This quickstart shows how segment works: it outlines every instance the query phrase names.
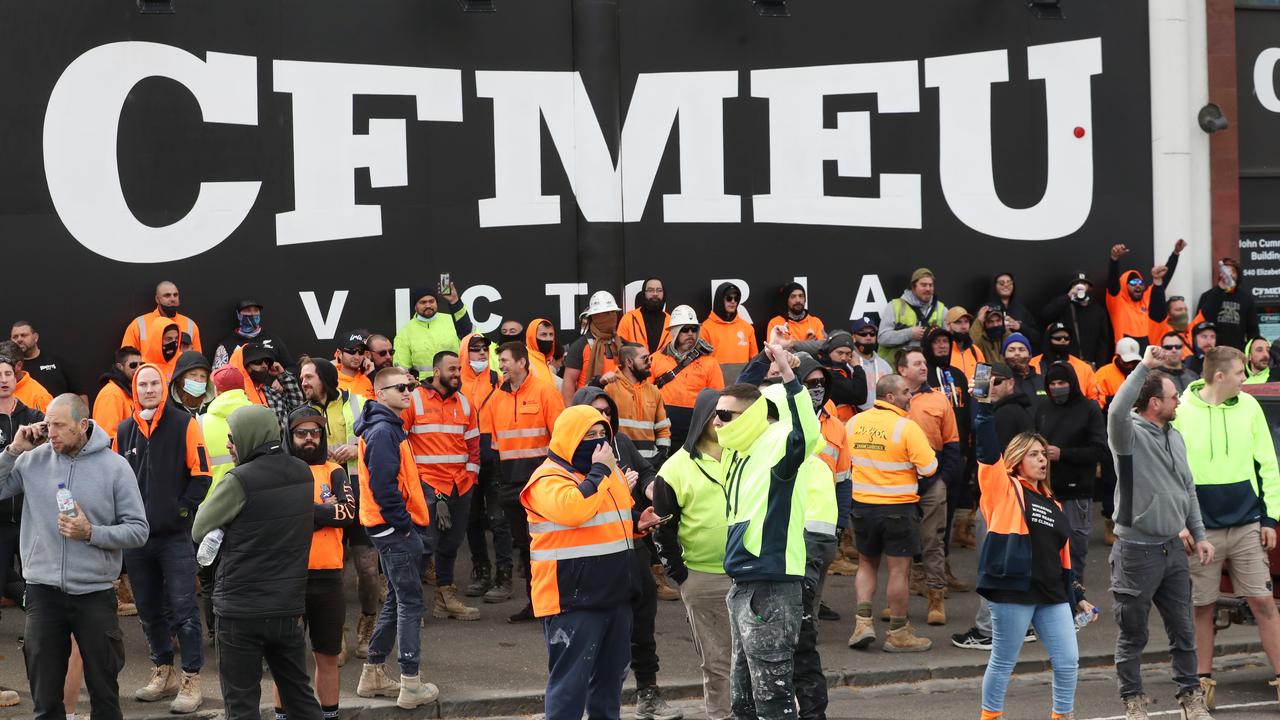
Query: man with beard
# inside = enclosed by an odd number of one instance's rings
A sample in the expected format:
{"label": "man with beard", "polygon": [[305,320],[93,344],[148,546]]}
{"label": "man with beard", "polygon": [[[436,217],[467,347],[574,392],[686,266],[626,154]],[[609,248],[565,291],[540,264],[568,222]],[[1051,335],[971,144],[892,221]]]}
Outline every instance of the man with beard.
{"label": "man with beard", "polygon": [[457,353],[442,350],[434,357],[431,380],[413,391],[411,406],[402,415],[409,432],[408,437],[430,515],[430,521],[424,539],[424,562],[435,557],[436,589],[432,613],[434,617],[469,621],[480,619],[479,610],[465,605],[459,598],[454,579],[454,568],[457,552],[466,537],[473,492],[480,469],[480,431],[478,427],[478,410],[461,391],[460,363]]}
{"label": "man with beard", "polygon": [[141,363],[141,353],[134,347],[126,346],[115,350],[112,367],[99,378],[100,389],[93,404],[93,418],[95,426],[114,440],[118,424],[132,413],[132,377]]}
{"label": "man with beard", "polygon": [[643,457],[656,464],[660,464],[670,452],[672,435],[671,422],[667,415],[662,391],[647,381],[651,374],[650,353],[642,346],[628,344],[623,346],[619,357],[620,371],[613,382],[605,386],[605,390],[618,408],[621,432],[632,440]]}
{"label": "man with beard", "polygon": [[202,351],[199,328],[191,319],[179,313],[180,303],[180,295],[177,286],[169,281],[162,281],[155,287],[155,299],[156,307],[152,311],[137,317],[126,327],[120,345],[141,348],[147,337],[151,322],[158,317],[168,318],[178,324],[181,331],[189,334],[192,339],[192,349]]}
{"label": "man with beard", "polygon": [[341,341],[334,354],[334,362],[338,372],[338,388],[359,395],[367,400],[374,400],[372,381],[365,371],[368,364],[368,350],[367,339],[369,335],[368,330],[352,329],[340,336]]}
{"label": "man with beard", "polygon": [[1062,323],[1052,323],[1046,329],[1044,335],[1046,341],[1043,354],[1030,359],[1031,367],[1043,374],[1045,366],[1054,362],[1065,362],[1071,365],[1076,374],[1081,391],[1089,399],[1097,401],[1098,394],[1093,367],[1087,362],[1072,354],[1070,350],[1074,343],[1071,331],[1068,326]]}
{"label": "man with beard", "polygon": [[411,291],[413,316],[397,330],[394,342],[394,365],[407,369],[416,377],[432,373],[432,361],[437,353],[445,350],[456,351],[461,338],[472,331],[472,322],[455,286],[451,282],[449,288],[420,288]]}
{"label": "man with beard", "polygon": [[618,326],[618,336],[625,342],[637,344],[646,347],[650,353],[656,353],[669,344],[672,339],[669,332],[671,316],[664,311],[665,303],[665,293],[662,281],[657,278],[649,278],[644,281],[641,292],[637,298],[637,307],[622,316]]}
{"label": "man with beard", "polygon": [[1041,377],[1035,367],[1031,366],[1030,345],[1029,340],[1020,333],[1013,333],[1004,340],[1002,351],[1005,365],[1009,367],[1016,392],[1020,392],[1035,402],[1045,395]]}
{"label": "man with beard", "polygon": [[807,293],[800,284],[792,282],[784,285],[779,292],[784,311],[770,320],[766,328],[766,337],[771,337],[774,327],[785,325],[789,332],[789,341],[825,340],[824,326],[821,319],[807,311]]}
{"label": "man with beard", "polygon": [[262,343],[255,341],[246,344],[232,354],[230,365],[241,367],[246,377],[245,393],[253,403],[266,406],[275,412],[280,421],[283,433],[287,425],[289,412],[306,403],[306,398],[296,377],[281,365],[274,349]]}
{"label": "man with beard", "polygon": [[[1108,277],[1108,286],[1105,299],[1116,343],[1123,337],[1131,337],[1143,344],[1147,344],[1150,322],[1150,300],[1151,288],[1139,272],[1133,269],[1120,273],[1119,259],[1130,252],[1125,244],[1116,244],[1111,247]],[[1170,269],[1166,273],[1166,281],[1172,281]]]}
{"label": "man with beard", "polygon": [[850,365],[861,370],[865,379],[867,389],[865,401],[856,407],[860,411],[870,409],[875,403],[876,389],[879,379],[893,373],[893,368],[878,354],[878,325],[870,318],[865,316],[852,321],[851,334],[854,344],[854,353],[851,358]]}
{"label": "man with beard", "polygon": [[606,291],[598,291],[590,297],[587,310],[580,315],[582,334],[566,350],[561,388],[562,406],[571,405],[573,393],[592,382],[603,387],[614,381],[617,376],[619,356],[623,343],[617,332],[621,311],[612,295]]}
{"label": "man with beard", "polygon": [[1265,338],[1256,337],[1250,339],[1245,347],[1246,367],[1246,377],[1245,384],[1262,384],[1270,381],[1271,374],[1270,355],[1270,347]]}
{"label": "man with beard", "polygon": [[1201,295],[1197,307],[1197,315],[1214,324],[1217,331],[1217,345],[1238,348],[1243,347],[1246,338],[1257,336],[1259,332],[1256,308],[1250,293],[1239,291],[1240,269],[1238,261],[1232,258],[1223,258],[1217,263],[1218,277],[1216,285]]}
{"label": "man with beard", "polygon": [[742,292],[736,284],[725,282],[714,290],[710,313],[702,324],[701,335],[713,348],[713,355],[726,375],[736,376],[741,368],[726,368],[725,366],[741,365],[750,361],[759,350],[753,326],[743,316],[741,310]]}
{"label": "man with beard", "polygon": [[[289,453],[307,463],[314,481],[313,505],[314,529],[311,538],[306,587],[305,623],[307,627],[316,667],[315,690],[325,720],[338,719],[340,690],[339,657],[342,651],[345,615],[343,534],[353,525],[356,514],[354,497],[348,476],[341,466],[328,459],[324,416],[314,408],[303,406],[290,414],[290,433],[286,441]],[[278,716],[284,712],[277,692],[276,711]]]}
{"label": "man with beard", "polygon": [[1114,341],[1109,326],[1109,319],[1105,309],[1093,296],[1093,283],[1084,272],[1078,272],[1072,277],[1066,293],[1056,297],[1048,303],[1042,311],[1041,316],[1047,324],[1061,323],[1071,329],[1072,344],[1069,349],[1070,353],[1087,362],[1092,368],[1108,363]]}
{"label": "man with beard", "polygon": [[683,446],[690,425],[694,403],[698,392],[707,388],[719,390],[724,387],[723,373],[714,355],[714,348],[699,336],[700,327],[693,309],[687,305],[680,305],[672,310],[669,329],[670,341],[651,357],[651,369],[656,387],[660,389],[668,418],[671,422],[671,445],[667,445],[666,454],[670,453],[670,448]]}
{"label": "man with beard", "polygon": [[1182,359],[1187,351],[1188,346],[1182,332],[1169,331],[1161,339],[1161,347],[1165,352],[1160,356],[1158,369],[1164,373],[1174,384],[1180,395],[1187,387],[1199,377],[1197,373],[1184,365]]}
{"label": "man with beard", "polygon": [[987,363],[986,353],[975,343],[971,333],[973,317],[964,307],[957,306],[949,309],[945,317],[945,329],[950,335],[952,342],[950,354],[952,364],[959,369],[968,378],[973,378],[977,363]]}
{"label": "man with beard", "polygon": [[[941,328],[935,328],[926,335],[922,348],[928,370],[927,384],[939,392],[948,400],[956,418],[963,469],[953,482],[947,483],[947,501],[944,531],[944,551],[947,555],[945,575],[948,591],[969,592],[973,587],[957,578],[950,569],[949,556],[952,535],[957,510],[972,507],[972,496],[969,489],[969,477],[976,477],[976,467],[971,450],[971,415],[973,409],[967,375],[953,364],[953,333]],[[966,520],[960,524],[963,529],[961,537],[967,541],[973,540]]]}
{"label": "man with beard", "polygon": [[384,368],[392,366],[393,362],[394,349],[391,340],[380,334],[372,334],[367,337],[366,344],[368,351],[368,356],[372,362],[372,367],[366,375],[371,378]]}
{"label": "man with beard", "polygon": [[[1194,326],[1192,330],[1193,345],[1191,349],[1193,354],[1184,360],[1184,365],[1199,376],[1203,374],[1203,369],[1206,351],[1219,345],[1217,327],[1213,321],[1202,321]],[[0,349],[0,355],[4,351]]]}
{"label": "man with beard", "polygon": [[895,361],[898,350],[910,347],[919,347],[926,333],[930,328],[943,327],[947,309],[935,296],[935,279],[931,269],[920,267],[912,273],[909,288],[898,298],[892,299],[880,314],[881,324],[879,331],[880,355],[888,361]]}
{"label": "man with beard", "polygon": [[[286,368],[293,368],[295,360],[280,337],[263,329],[263,305],[256,300],[244,299],[237,304],[236,318],[237,326],[216,348],[212,365],[216,369],[231,362],[231,357],[236,349],[255,342],[272,350],[276,361]],[[287,411],[281,425],[287,421]]]}
{"label": "man with beard", "polygon": [[42,349],[39,344],[40,336],[30,321],[20,320],[12,324],[10,340],[16,343],[21,351],[26,371],[55,397],[69,392],[79,395],[87,404],[88,396],[79,392],[79,387],[63,359]]}

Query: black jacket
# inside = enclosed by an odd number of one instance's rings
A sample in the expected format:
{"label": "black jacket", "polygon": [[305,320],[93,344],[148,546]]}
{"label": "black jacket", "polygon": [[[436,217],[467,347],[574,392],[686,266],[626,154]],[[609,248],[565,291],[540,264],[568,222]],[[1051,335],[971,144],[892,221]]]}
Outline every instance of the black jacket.
{"label": "black jacket", "polygon": [[1031,401],[1024,393],[1016,391],[1014,393],[992,404],[997,438],[1002,450],[1018,434],[1035,429],[1034,409]]}
{"label": "black jacket", "polygon": [[1013,272],[1002,272],[992,278],[993,288],[991,298],[985,303],[989,306],[997,306],[1003,309],[1006,316],[1014,318],[1020,323],[1020,332],[1028,338],[1032,344],[1033,353],[1040,348],[1041,336],[1040,328],[1044,326],[1019,299],[1016,288],[1008,303],[1001,300],[994,288],[995,279],[1006,274],[1014,278]]}
{"label": "black jacket", "polygon": [[[28,407],[15,398],[15,407],[13,413],[8,415],[0,413],[0,451],[4,451],[14,438],[19,427],[39,422],[44,419],[44,414],[37,410]],[[21,517],[22,505],[22,493],[0,501],[0,522],[7,522],[18,523]]]}
{"label": "black jacket", "polygon": [[276,356],[276,360],[287,370],[293,370],[296,361],[281,338],[264,330],[260,331],[258,335],[252,338],[246,338],[234,330],[214,349],[213,365],[220,367],[227,363],[236,349],[250,342],[259,342],[273,350]]}
{"label": "black jacket", "polygon": [[1050,479],[1054,494],[1061,499],[1077,499],[1092,498],[1098,463],[1110,459],[1103,416],[1098,404],[1084,397],[1075,373],[1069,364],[1058,362],[1045,368],[1045,386],[1055,380],[1064,380],[1070,385],[1070,393],[1063,404],[1057,404],[1050,396],[1038,405],[1035,416],[1036,431],[1061,450],[1061,459],[1051,462]]}
{"label": "black jacket", "polygon": [[1243,348],[1246,339],[1259,336],[1258,318],[1252,297],[1238,286],[1234,292],[1229,293],[1219,287],[1215,286],[1201,295],[1197,307],[1197,312],[1203,316],[1204,320],[1214,323],[1217,335],[1217,345],[1238,348]]}
{"label": "black jacket", "polygon": [[[145,506],[151,537],[190,531],[195,512],[207,493],[211,482],[209,462],[203,443],[203,436],[194,417],[179,407],[169,407],[166,402],[158,408],[158,417],[153,418],[149,433],[139,427],[137,418],[132,416],[121,422],[116,437],[117,452],[129,462],[138,480],[139,488]],[[189,464],[188,457],[195,454],[195,464]]]}
{"label": "black jacket", "polygon": [[1061,322],[1071,329],[1073,340],[1070,353],[1090,363],[1096,368],[1109,363],[1114,353],[1114,345],[1108,313],[1101,297],[1095,298],[1089,304],[1083,306],[1069,300],[1065,292],[1054,297],[1042,311],[1042,320],[1046,325]]}
{"label": "black jacket", "polygon": [[838,330],[831,333],[816,352],[815,358],[819,363],[830,371],[826,397],[839,406],[849,406],[855,409],[866,403],[868,390],[865,372],[860,365],[851,366],[846,363],[835,363],[830,356],[830,352],[839,347],[855,348],[850,334],[842,330]]}
{"label": "black jacket", "polygon": [[[974,407],[969,392],[968,380],[963,371],[949,363],[952,339],[949,332],[941,328],[933,328],[925,336],[920,348],[928,366],[928,384],[944,393],[950,401],[956,417],[961,448],[966,456],[971,455],[968,451],[971,441],[972,423]],[[948,342],[947,356],[935,356],[932,347],[933,340],[939,337],[945,337]]]}

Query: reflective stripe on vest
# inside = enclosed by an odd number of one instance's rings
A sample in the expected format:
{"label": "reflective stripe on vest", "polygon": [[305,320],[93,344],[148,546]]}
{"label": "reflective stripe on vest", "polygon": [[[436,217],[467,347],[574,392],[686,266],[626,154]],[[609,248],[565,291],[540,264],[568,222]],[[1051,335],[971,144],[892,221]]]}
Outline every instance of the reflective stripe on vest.
{"label": "reflective stripe on vest", "polygon": [[228,453],[223,455],[217,455],[209,457],[209,462],[211,466],[215,466],[233,463],[233,459]]}
{"label": "reflective stripe on vest", "polygon": [[465,471],[478,474],[480,470],[479,464],[470,463],[466,463],[465,467]]}
{"label": "reflective stripe on vest", "polygon": [[538,428],[527,428],[508,430],[496,432],[496,436],[499,440],[506,439],[535,437],[546,436],[550,434],[546,428],[540,427]]}
{"label": "reflective stripe on vest", "polygon": [[879,485],[867,483],[853,482],[852,488],[855,493],[858,492],[880,495],[915,495],[918,491],[918,484],[890,486],[892,485]]}
{"label": "reflective stripe on vest", "polygon": [[530,523],[528,527],[530,533],[543,533],[566,530],[571,530],[602,525],[612,522],[630,522],[631,518],[630,514],[616,509],[609,509],[599,513],[592,518],[578,526],[568,526],[549,521]]}
{"label": "reflective stripe on vest", "polygon": [[859,456],[851,457],[851,465],[866,467],[870,467],[879,470],[889,472],[909,470],[913,469],[914,465],[909,461],[895,462],[876,460]]}
{"label": "reflective stripe on vest", "polygon": [[817,520],[806,520],[804,524],[805,531],[821,534],[835,536],[837,528],[835,524]]}
{"label": "reflective stripe on vest", "polygon": [[414,455],[415,464],[451,464],[464,463],[468,460],[468,455]]}
{"label": "reflective stripe on vest", "polygon": [[908,421],[908,418],[902,416],[895,424],[892,436],[892,442],[899,443],[901,440],[902,433]]}
{"label": "reflective stripe on vest", "polygon": [[828,457],[833,461],[837,461],[839,457],[839,450],[834,446],[829,443],[820,452]]}
{"label": "reflective stripe on vest", "polygon": [[517,459],[540,458],[545,457],[549,451],[549,446],[541,446],[543,447],[525,449],[499,450],[499,454],[500,460],[512,460]]}
{"label": "reflective stripe on vest", "polygon": [[630,541],[626,538],[603,543],[556,549],[530,550],[530,558],[532,562],[574,559],[607,555],[625,551],[631,547]]}
{"label": "reflective stripe on vest", "polygon": [[465,425],[443,424],[424,424],[422,425],[413,425],[410,432],[414,434],[441,433],[463,435],[466,431]]}
{"label": "reflective stripe on vest", "polygon": [[850,470],[834,474],[834,478],[837,483],[845,482],[851,480],[852,475]]}

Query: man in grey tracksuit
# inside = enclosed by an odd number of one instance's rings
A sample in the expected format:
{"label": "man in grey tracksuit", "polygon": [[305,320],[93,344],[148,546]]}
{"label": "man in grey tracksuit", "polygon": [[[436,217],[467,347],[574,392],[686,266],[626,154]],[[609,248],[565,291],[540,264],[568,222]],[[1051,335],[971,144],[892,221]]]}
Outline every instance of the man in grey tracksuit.
{"label": "man in grey tracksuit", "polygon": [[1118,633],[1115,656],[1120,694],[1129,717],[1146,718],[1140,660],[1148,639],[1148,615],[1154,603],[1168,629],[1174,681],[1179,685],[1178,699],[1185,709],[1200,711],[1205,703],[1196,672],[1195,632],[1191,612],[1191,586],[1187,555],[1194,551],[1203,565],[1212,560],[1214,547],[1207,542],[1183,438],[1170,424],[1176,414],[1179,392],[1168,376],[1158,370],[1165,350],[1151,344],[1141,362],[1118,389],[1108,413],[1108,434],[1117,476],[1115,495],[1115,533],[1118,539],[1110,552],[1111,582]]}

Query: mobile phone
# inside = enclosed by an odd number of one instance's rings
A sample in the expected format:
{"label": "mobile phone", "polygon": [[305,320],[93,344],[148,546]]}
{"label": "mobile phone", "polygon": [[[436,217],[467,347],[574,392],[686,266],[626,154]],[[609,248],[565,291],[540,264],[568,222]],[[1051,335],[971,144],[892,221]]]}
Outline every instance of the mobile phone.
{"label": "mobile phone", "polygon": [[660,516],[657,521],[652,527],[660,526],[670,521],[674,518],[674,514],[669,514],[664,516]]}
{"label": "mobile phone", "polygon": [[975,370],[973,384],[970,392],[975,399],[986,400],[989,396],[992,366],[985,363],[978,363]]}
{"label": "mobile phone", "polygon": [[450,291],[451,285],[451,273],[441,273],[439,277],[439,293],[446,296]]}

